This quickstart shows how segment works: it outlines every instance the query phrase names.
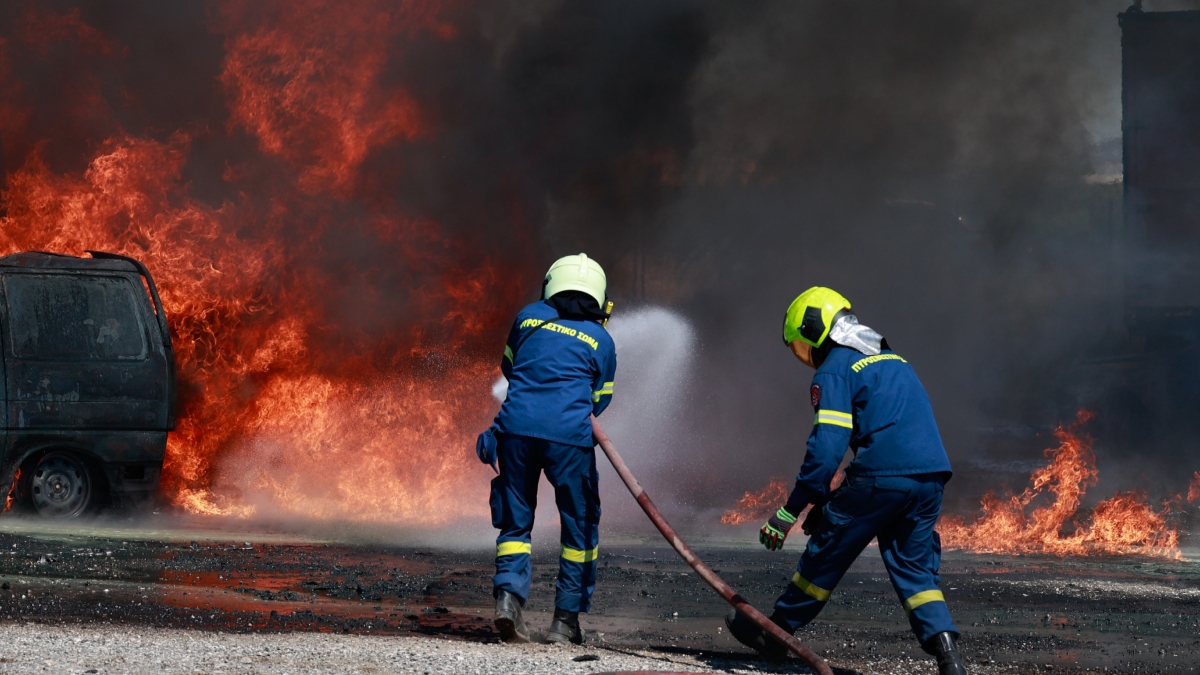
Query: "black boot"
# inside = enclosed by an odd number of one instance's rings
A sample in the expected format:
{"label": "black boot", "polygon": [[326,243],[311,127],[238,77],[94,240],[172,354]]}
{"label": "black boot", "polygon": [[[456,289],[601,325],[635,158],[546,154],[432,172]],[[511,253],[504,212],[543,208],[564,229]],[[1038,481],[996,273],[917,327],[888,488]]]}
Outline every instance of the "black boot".
{"label": "black boot", "polygon": [[[725,619],[725,624],[731,635],[741,643],[757,651],[763,659],[772,664],[782,664],[787,657],[788,648],[772,638],[760,627],[733,609]],[[786,632],[791,632],[774,613],[770,619]]]}
{"label": "black boot", "polygon": [[518,596],[506,590],[498,590],[496,596],[496,606],[494,623],[504,642],[511,644],[530,643],[529,632],[522,618],[522,601]]}
{"label": "black boot", "polygon": [[553,618],[546,636],[546,642],[560,644],[572,643],[578,645],[584,643],[583,634],[578,621],[578,612],[567,611],[556,607],[554,613]]}
{"label": "black boot", "polygon": [[938,659],[939,675],[968,675],[963,657],[957,649],[954,635],[950,632],[942,632],[935,635],[923,646],[925,651],[933,655]]}

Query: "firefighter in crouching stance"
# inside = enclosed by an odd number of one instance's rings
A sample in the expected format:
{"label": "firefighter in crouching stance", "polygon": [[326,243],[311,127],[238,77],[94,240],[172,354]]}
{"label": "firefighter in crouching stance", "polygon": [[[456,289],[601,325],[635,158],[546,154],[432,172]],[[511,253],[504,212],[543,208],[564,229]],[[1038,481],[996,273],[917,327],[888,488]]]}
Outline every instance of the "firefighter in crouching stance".
{"label": "firefighter in crouching stance", "polygon": [[498,530],[494,592],[496,600],[495,625],[506,643],[528,642],[531,634],[521,616],[531,584],[531,537],[540,475],[543,471],[553,488],[561,520],[561,552],[553,618],[545,639],[549,642],[584,642],[577,614],[588,611],[595,584],[599,536],[600,502],[591,415],[600,415],[612,398],[616,365],[615,347],[605,328],[612,306],[606,297],[606,275],[598,263],[581,254],[558,259],[544,277],[542,300],[523,308],[514,321],[500,365],[509,384],[505,400],[492,428],[480,436],[476,450],[485,463],[499,462],[498,475],[492,482],[490,501],[493,524]]}
{"label": "firefighter in crouching stance", "polygon": [[[912,628],[925,651],[937,657],[940,675],[966,675],[966,669],[955,642],[958,635],[939,585],[940,543],[935,527],[940,511],[944,484],[952,473],[934,417],[931,402],[911,366],[891,350],[882,335],[858,323],[849,301],[831,289],[816,286],[802,293],[787,310],[782,339],[801,362],[816,369],[809,395],[817,417],[807,442],[807,454],[788,502],[760,529],[760,541],[770,550],[779,550],[804,507],[814,505],[801,528],[811,537],[790,584],[777,601],[771,620],[791,634],[817,617],[845,572],[873,538],[877,539],[883,560]],[[782,661],[787,651],[746,618],[734,612],[725,620],[733,636],[771,661]],[[828,488],[848,446],[855,453],[842,486],[830,493]]]}

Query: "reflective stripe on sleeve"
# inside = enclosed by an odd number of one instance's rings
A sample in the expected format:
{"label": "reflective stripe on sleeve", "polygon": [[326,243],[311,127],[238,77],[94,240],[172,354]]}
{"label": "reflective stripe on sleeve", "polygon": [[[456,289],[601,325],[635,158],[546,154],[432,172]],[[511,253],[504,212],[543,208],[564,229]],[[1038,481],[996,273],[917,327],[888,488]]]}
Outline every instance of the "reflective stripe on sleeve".
{"label": "reflective stripe on sleeve", "polygon": [[605,382],[601,389],[593,392],[592,397],[593,402],[598,402],[602,396],[607,395],[611,396],[613,393],[614,382]]}
{"label": "reflective stripe on sleeve", "polygon": [[791,583],[808,595],[821,602],[827,601],[831,594],[831,591],[816,586],[801,576],[799,572],[796,572],[791,579]]}
{"label": "reflective stripe on sleeve", "polygon": [[504,357],[507,358],[510,363],[513,363],[513,353],[510,347],[506,345],[504,351]]}
{"label": "reflective stripe on sleeve", "polygon": [[826,424],[853,429],[853,417],[850,413],[846,413],[829,410],[818,410],[814,424]]}
{"label": "reflective stripe on sleeve", "polygon": [[920,592],[909,597],[904,601],[904,605],[906,612],[910,613],[918,607],[930,602],[945,602],[944,595],[941,590],[934,589]]}
{"label": "reflective stripe on sleeve", "polygon": [[590,550],[579,550],[570,548],[562,544],[562,550],[561,557],[569,561],[579,563],[586,563],[594,561],[598,558],[598,547]]}
{"label": "reflective stripe on sleeve", "polygon": [[524,554],[528,555],[531,554],[531,543],[527,542],[514,541],[498,542],[497,549],[497,557],[512,555]]}

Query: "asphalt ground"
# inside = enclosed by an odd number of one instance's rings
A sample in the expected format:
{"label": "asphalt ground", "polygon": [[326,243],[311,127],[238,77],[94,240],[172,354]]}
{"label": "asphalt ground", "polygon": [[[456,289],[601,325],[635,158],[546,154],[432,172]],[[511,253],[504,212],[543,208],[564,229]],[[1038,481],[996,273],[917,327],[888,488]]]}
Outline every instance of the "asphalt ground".
{"label": "asphalt ground", "polygon": [[[195,521],[172,527],[83,523],[64,528],[4,517],[0,527],[0,672],[176,672],[383,672],[599,672],[617,669],[709,670],[719,672],[807,672],[797,661],[778,669],[764,665],[726,634],[721,621],[728,607],[663,543],[650,540],[609,542],[602,548],[593,611],[582,619],[590,642],[568,649],[536,645],[515,649],[499,645],[490,621],[493,550],[447,550],[382,543],[348,543],[307,535],[197,527]],[[1128,558],[1063,559],[1032,556],[1002,557],[950,552],[943,559],[943,587],[963,637],[960,644],[975,673],[1190,673],[1200,671],[1200,563]],[[852,567],[819,619],[797,635],[841,673],[933,673],[933,662],[918,649],[874,547]],[[800,548],[775,554],[736,539],[690,542],[702,557],[753,604],[767,610],[792,573]],[[535,630],[547,627],[552,609],[557,551],[534,547],[535,576],[526,616]],[[102,654],[103,643],[120,661],[54,656],[76,652]],[[148,643],[182,651],[163,667]],[[441,648],[472,667],[454,671]]]}

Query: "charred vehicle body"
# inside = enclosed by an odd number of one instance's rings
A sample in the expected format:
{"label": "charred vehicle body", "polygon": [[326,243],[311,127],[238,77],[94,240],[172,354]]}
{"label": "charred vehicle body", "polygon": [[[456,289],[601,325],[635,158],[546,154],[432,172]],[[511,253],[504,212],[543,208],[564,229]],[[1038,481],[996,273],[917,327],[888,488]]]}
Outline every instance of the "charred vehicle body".
{"label": "charred vehicle body", "polygon": [[143,264],[129,257],[91,251],[92,259],[28,251],[0,258],[0,371],[4,385],[0,393],[0,477],[7,481],[14,507],[51,517],[74,517],[100,507],[133,503],[153,497],[157,492],[168,432],[175,427],[174,355],[163,309],[152,277]]}

